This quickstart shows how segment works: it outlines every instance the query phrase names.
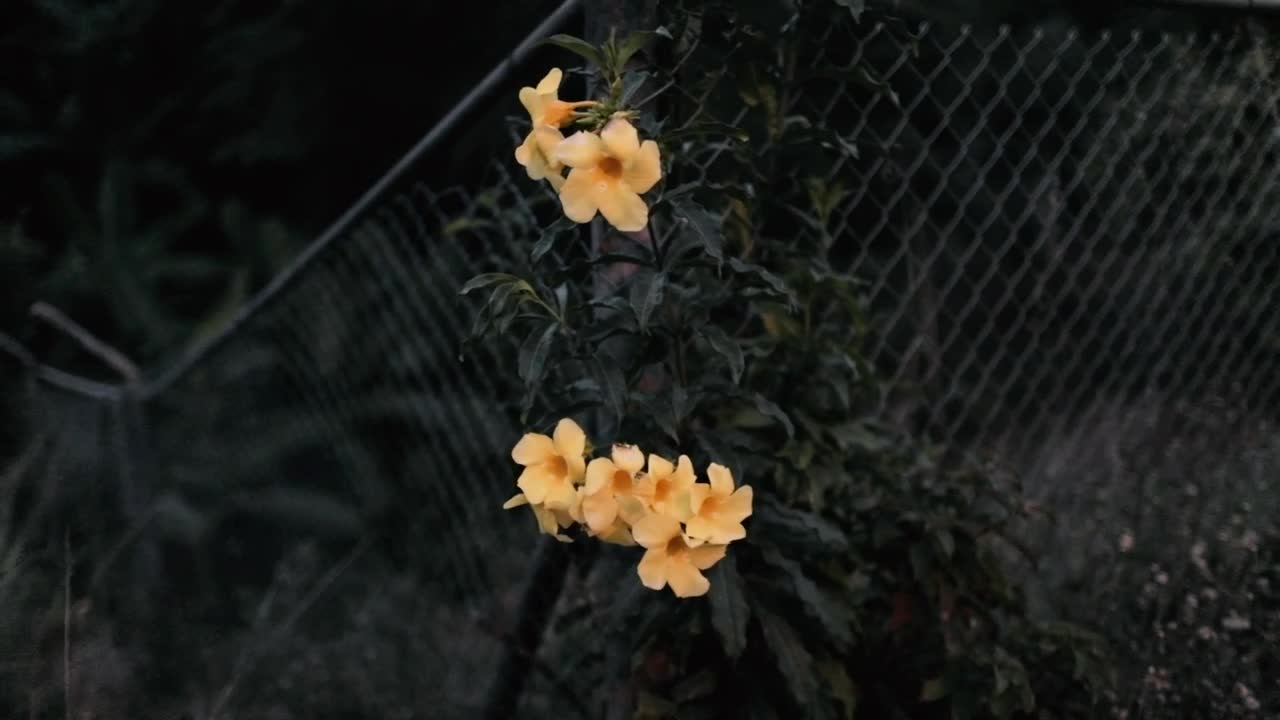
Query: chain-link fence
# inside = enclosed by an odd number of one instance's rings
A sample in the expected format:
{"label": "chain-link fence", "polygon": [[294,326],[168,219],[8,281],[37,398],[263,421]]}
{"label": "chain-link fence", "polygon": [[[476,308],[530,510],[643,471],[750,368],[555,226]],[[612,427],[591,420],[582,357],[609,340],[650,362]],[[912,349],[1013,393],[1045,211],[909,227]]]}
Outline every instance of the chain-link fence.
{"label": "chain-link fence", "polygon": [[[1084,477],[1099,488],[1150,475],[1194,430],[1207,456],[1244,464],[1220,489],[1257,496],[1276,460],[1273,422],[1280,403],[1280,132],[1274,44],[1246,29],[1219,35],[1149,31],[1087,31],[1063,24],[1030,28],[910,27],[866,22],[813,37],[800,72],[780,85],[778,117],[805,128],[835,160],[823,177],[798,179],[836,199],[820,224],[798,222],[794,232],[822,237],[865,283],[874,334],[867,351],[886,381],[884,416],[943,445],[988,458],[1023,475],[1046,504],[1073,502],[1062,486]],[[261,538],[310,537],[368,568],[419,567],[430,589],[388,588],[351,610],[352,628],[376,621],[382,605],[438,636],[403,640],[369,661],[431,677],[421,697],[398,697],[375,707],[388,718],[430,706],[442,717],[473,717],[493,696],[520,692],[510,668],[519,647],[529,586],[542,563],[530,529],[497,509],[512,492],[514,474],[506,453],[518,436],[511,349],[485,345],[459,355],[473,320],[455,292],[474,273],[526,264],[513,247],[556,215],[555,199],[542,187],[499,168],[487,190],[441,189],[430,176],[380,200],[211,348],[139,389],[147,445],[131,456],[146,479],[160,534],[169,544],[227,536],[245,538],[245,547],[218,547],[217,561],[257,567],[270,580],[279,557],[263,557]],[[273,665],[273,679],[234,685],[239,696],[265,696],[291,672]],[[254,595],[264,627],[290,623]],[[373,708],[383,689],[345,689]],[[370,526],[381,530],[378,561],[366,552]],[[1190,408],[1222,408],[1208,420],[1184,421]],[[1146,447],[1147,467],[1120,449]],[[1097,533],[1135,531],[1128,520]]]}

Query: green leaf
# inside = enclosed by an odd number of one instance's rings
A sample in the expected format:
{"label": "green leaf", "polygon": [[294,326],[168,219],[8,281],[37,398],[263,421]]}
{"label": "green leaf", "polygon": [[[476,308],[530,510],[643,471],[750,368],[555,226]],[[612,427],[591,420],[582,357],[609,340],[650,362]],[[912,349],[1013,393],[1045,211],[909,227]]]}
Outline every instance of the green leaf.
{"label": "green leaf", "polygon": [[[629,60],[655,37],[663,36],[657,31],[637,31],[628,35],[619,48],[617,57],[618,69],[623,69]],[[665,37],[670,38],[670,34],[666,33]]]}
{"label": "green leaf", "polygon": [[782,409],[759,393],[754,393],[754,400],[756,409],[767,416],[771,417],[778,421],[785,429],[789,438],[794,438],[794,427],[790,419]]}
{"label": "green leaf", "polygon": [[563,34],[557,34],[546,39],[543,43],[557,46],[574,53],[593,64],[598,68],[604,68],[605,64],[599,50],[584,40],[571,35]]}
{"label": "green leaf", "polygon": [[717,214],[709,211],[691,199],[682,198],[671,203],[675,212],[687,225],[689,231],[702,246],[707,255],[716,261],[718,267],[723,264],[724,256],[722,248],[723,240],[723,213]]}
{"label": "green leaf", "polygon": [[745,648],[747,640],[747,627],[750,616],[750,610],[745,597],[742,578],[737,570],[735,557],[727,555],[708,572],[710,584],[709,597],[711,612],[711,623],[719,636],[724,650],[730,658],[737,659]]}
{"label": "green leaf", "polygon": [[744,357],[741,348],[737,342],[728,336],[723,329],[714,325],[707,325],[700,330],[700,334],[706,339],[713,349],[726,360],[730,368],[732,380],[735,385],[739,383],[744,371]]}
{"label": "green leaf", "polygon": [[796,598],[800,601],[807,614],[829,633],[839,649],[846,650],[852,646],[854,637],[853,632],[854,619],[851,610],[851,606],[819,587],[812,579],[805,575],[799,563],[783,555],[776,548],[766,547],[762,554],[765,562],[782,571],[790,582]]}
{"label": "green leaf", "polygon": [[504,282],[519,282],[520,278],[510,274],[504,273],[485,273],[471,278],[459,291],[459,295],[466,295],[478,289]]}
{"label": "green leaf", "polygon": [[808,551],[823,551],[833,554],[844,553],[848,547],[848,538],[839,527],[812,512],[783,505],[770,495],[757,493],[754,505],[754,512],[750,521],[760,537],[767,537],[778,543],[789,544]]}
{"label": "green leaf", "polygon": [[545,229],[539,241],[534,246],[531,252],[531,261],[536,263],[552,250],[559,239],[567,234],[567,231],[575,227],[574,223],[563,216]]}
{"label": "green leaf", "polygon": [[730,267],[734,272],[759,279],[773,293],[779,296],[788,298],[791,303],[796,304],[795,296],[788,288],[783,280],[762,267],[749,263],[735,257],[729,260]]}
{"label": "green leaf", "polygon": [[616,420],[621,421],[625,414],[628,390],[627,382],[616,360],[605,353],[599,353],[593,359],[595,374],[602,396],[602,400],[607,408],[614,414]]}
{"label": "green leaf", "polygon": [[667,278],[665,273],[654,273],[648,278],[648,282],[637,285],[639,292],[633,291],[632,296],[632,305],[638,321],[639,328],[643,333],[647,330],[650,319],[663,300]]}
{"label": "green leaf", "polygon": [[639,71],[627,73],[623,80],[623,89],[619,101],[621,105],[627,106],[632,98],[652,77],[650,73]]}
{"label": "green leaf", "polygon": [[789,623],[765,608],[757,606],[756,611],[765,640],[773,651],[779,671],[785,680],[795,700],[803,707],[809,708],[813,705],[817,689],[812,657],[805,647],[802,638]]}
{"label": "green leaf", "polygon": [[553,338],[558,327],[555,323],[549,323],[543,330],[536,329],[529,334],[520,352],[518,372],[527,387],[533,387],[542,377],[545,371],[547,360],[551,351]]}

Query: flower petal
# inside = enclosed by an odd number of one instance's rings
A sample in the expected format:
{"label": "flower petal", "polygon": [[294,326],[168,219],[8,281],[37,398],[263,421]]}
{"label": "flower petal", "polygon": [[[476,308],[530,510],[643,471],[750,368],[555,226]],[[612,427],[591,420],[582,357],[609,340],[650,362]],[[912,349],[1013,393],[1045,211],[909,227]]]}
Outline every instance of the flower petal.
{"label": "flower petal", "polygon": [[533,133],[530,133],[521,144],[515,149],[514,154],[516,161],[523,166],[529,166],[533,155],[537,147]]}
{"label": "flower petal", "polygon": [[638,447],[616,442],[613,446],[611,455],[614,463],[618,468],[634,476],[644,467],[644,455]]}
{"label": "flower petal", "polygon": [[546,178],[552,186],[555,191],[559,192],[562,188],[565,182],[565,177],[558,172],[554,172],[546,177]]}
{"label": "flower petal", "polygon": [[555,519],[554,512],[538,505],[530,505],[539,526],[540,532],[551,535],[556,535],[559,529]]}
{"label": "flower petal", "polygon": [[536,88],[536,92],[543,95],[548,94],[556,94],[561,83],[563,74],[560,68],[554,66],[538,84]]}
{"label": "flower petal", "polygon": [[645,229],[648,221],[648,206],[640,196],[619,183],[597,194],[597,200],[600,211],[608,222],[622,232],[635,232]]}
{"label": "flower petal", "polygon": [[517,481],[517,485],[526,497],[528,502],[535,505],[539,505],[543,503],[550,489],[555,482],[557,478],[542,465],[535,465],[526,468]]}
{"label": "flower petal", "polygon": [[732,493],[730,497],[721,504],[719,513],[721,517],[739,522],[752,515],[753,491],[750,486],[742,486]]}
{"label": "flower petal", "polygon": [[706,570],[710,568],[726,556],[727,545],[713,545],[709,544],[694,548],[689,551],[689,557],[693,565],[700,570]]}
{"label": "flower petal", "polygon": [[734,484],[731,471],[726,467],[720,464],[712,463],[708,468],[707,472],[711,487],[714,494],[721,497],[727,497],[734,491]]}
{"label": "flower petal", "polygon": [[661,178],[661,164],[659,150],[655,141],[647,140],[640,147],[630,164],[626,166],[623,172],[623,181],[636,193],[644,193],[650,190]]}
{"label": "flower petal", "polygon": [[703,503],[711,494],[711,487],[705,483],[696,483],[688,488],[689,508],[690,512],[695,514],[699,512]]}
{"label": "flower petal", "polygon": [[633,526],[648,514],[642,501],[634,497],[623,496],[616,498],[618,506],[618,512],[619,518],[629,526]]}
{"label": "flower petal", "polygon": [[574,486],[566,481],[560,480],[549,484],[543,504],[550,510],[568,511],[574,504],[576,500],[576,492]]}
{"label": "flower petal", "polygon": [[551,438],[545,435],[533,433],[526,433],[516,444],[511,453],[513,461],[521,465],[530,466],[543,463],[555,456],[556,452],[554,443]]}
{"label": "flower petal", "polygon": [[596,533],[602,533],[608,531],[613,525],[618,515],[618,505],[611,492],[604,492],[586,496],[582,502],[582,513],[587,525]]}
{"label": "flower petal", "polygon": [[709,518],[701,516],[695,516],[690,518],[686,524],[686,532],[690,538],[702,540],[708,543],[726,545],[734,541],[743,539],[746,535],[745,528],[741,523]]}
{"label": "flower petal", "polygon": [[526,497],[523,493],[518,493],[504,503],[502,509],[507,510],[529,504]]}
{"label": "flower petal", "polygon": [[672,477],[674,482],[674,487],[685,491],[695,483],[696,477],[692,461],[687,455],[681,455],[678,459],[678,464]]}
{"label": "flower petal", "polygon": [[669,562],[666,571],[667,581],[676,596],[682,598],[695,597],[704,595],[709,591],[710,583],[694,565],[686,559],[684,562],[676,561]]}
{"label": "flower petal", "polygon": [[563,418],[557,425],[554,432],[554,445],[559,454],[567,460],[573,457],[582,457],[585,451],[585,433],[577,423],[569,418]]}
{"label": "flower petal", "polygon": [[536,118],[541,114],[542,110],[543,101],[538,92],[535,88],[527,87],[523,87],[519,92],[519,100],[529,114],[532,121],[536,122]]}
{"label": "flower petal", "polygon": [[611,484],[613,475],[616,470],[614,463],[608,458],[594,458],[586,467],[585,475],[586,477],[585,492],[591,495],[601,492]]}
{"label": "flower petal", "polygon": [[604,157],[604,146],[599,136],[585,131],[579,131],[574,133],[557,145],[554,159],[572,168],[595,168]]}
{"label": "flower petal", "polygon": [[648,550],[642,558],[637,568],[637,573],[645,587],[655,590],[661,590],[667,583],[666,573],[667,567],[667,557],[662,549]]}
{"label": "flower petal", "polygon": [[586,460],[580,453],[566,458],[568,473],[568,478],[572,483],[579,484],[584,481]]}
{"label": "flower petal", "polygon": [[648,514],[632,526],[632,533],[637,543],[647,548],[661,548],[673,538],[679,535],[681,531],[679,522],[671,518],[658,514]]}
{"label": "flower petal", "polygon": [[674,470],[674,465],[669,461],[655,454],[650,454],[648,461],[648,474],[656,480],[663,479],[669,477]]}
{"label": "flower petal", "polygon": [[619,522],[615,522],[607,531],[596,535],[603,542],[624,546],[635,546],[636,544],[627,526],[623,523]]}
{"label": "flower petal", "polygon": [[634,126],[624,118],[617,118],[609,121],[600,132],[600,137],[608,153],[626,165],[636,156],[640,149],[638,134]]}
{"label": "flower petal", "polygon": [[545,126],[536,128],[530,133],[530,137],[535,141],[536,146],[548,160],[548,163],[554,166],[556,150],[565,139],[562,133],[558,130],[554,128]]}
{"label": "flower petal", "polygon": [[559,194],[566,217],[577,223],[589,223],[595,216],[598,209],[590,170],[582,169],[575,169],[570,171],[566,181],[559,190]]}

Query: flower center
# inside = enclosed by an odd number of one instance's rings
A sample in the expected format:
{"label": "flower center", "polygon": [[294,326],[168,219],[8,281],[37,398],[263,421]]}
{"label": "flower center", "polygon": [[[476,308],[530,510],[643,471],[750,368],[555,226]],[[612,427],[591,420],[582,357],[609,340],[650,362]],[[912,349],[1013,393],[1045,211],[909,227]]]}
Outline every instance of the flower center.
{"label": "flower center", "polygon": [[688,548],[682,536],[677,535],[667,543],[666,550],[666,554],[671,557],[679,556],[685,554]]}
{"label": "flower center", "polygon": [[622,164],[618,159],[611,157],[605,157],[599,162],[598,167],[599,172],[607,176],[612,179],[620,178],[622,174]]}
{"label": "flower center", "polygon": [[721,500],[715,497],[707,497],[703,502],[699,510],[699,515],[706,516],[710,516],[716,514],[720,508]]}
{"label": "flower center", "polygon": [[613,480],[613,490],[616,492],[629,492],[633,486],[633,481],[630,474],[623,470],[618,470],[614,473]]}
{"label": "flower center", "polygon": [[670,492],[671,484],[668,479],[663,479],[657,481],[654,487],[653,498],[653,502],[662,502],[666,500]]}
{"label": "flower center", "polygon": [[546,462],[546,467],[549,472],[560,477],[564,477],[568,475],[568,468],[567,461],[562,457],[554,457]]}

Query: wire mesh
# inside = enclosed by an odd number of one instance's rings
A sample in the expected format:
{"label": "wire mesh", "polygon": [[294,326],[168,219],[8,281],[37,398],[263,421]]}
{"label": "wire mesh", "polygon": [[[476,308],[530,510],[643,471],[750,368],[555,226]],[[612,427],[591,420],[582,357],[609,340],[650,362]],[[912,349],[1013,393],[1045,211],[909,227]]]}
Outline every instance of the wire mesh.
{"label": "wire mesh", "polygon": [[[1276,56],[1270,44],[1247,33],[1213,36],[1081,31],[1073,28],[925,28],[912,33],[868,23],[815,36],[802,55],[807,65],[785,86],[780,114],[822,136],[832,160],[821,182],[841,185],[844,198],[825,226],[798,224],[795,233],[823,236],[866,286],[875,333],[867,351],[891,389],[880,412],[942,444],[1025,467],[1046,439],[1091,430],[1090,412],[1117,402],[1225,401],[1244,413],[1273,419],[1280,400],[1278,301],[1280,269]],[[411,660],[431,683],[426,696],[401,702],[434,709],[434,717],[473,717],[487,700],[488,678],[505,660],[537,554],[531,527],[496,509],[514,490],[508,451],[518,436],[512,345],[482,345],[462,359],[460,349],[474,318],[455,292],[474,273],[524,266],[513,241],[537,232],[556,212],[555,198],[525,179],[496,169],[494,183],[482,192],[416,185],[381,202],[197,365],[144,390],[148,463],[156,498],[201,508],[202,524],[248,538],[265,531],[350,546],[376,526],[393,561],[418,570],[428,583],[422,626],[439,630]],[[713,148],[692,180],[713,183],[724,170]],[[250,565],[255,549],[232,549],[230,561]],[[734,81],[731,58],[715,80]],[[883,84],[850,68],[872,67]]]}

